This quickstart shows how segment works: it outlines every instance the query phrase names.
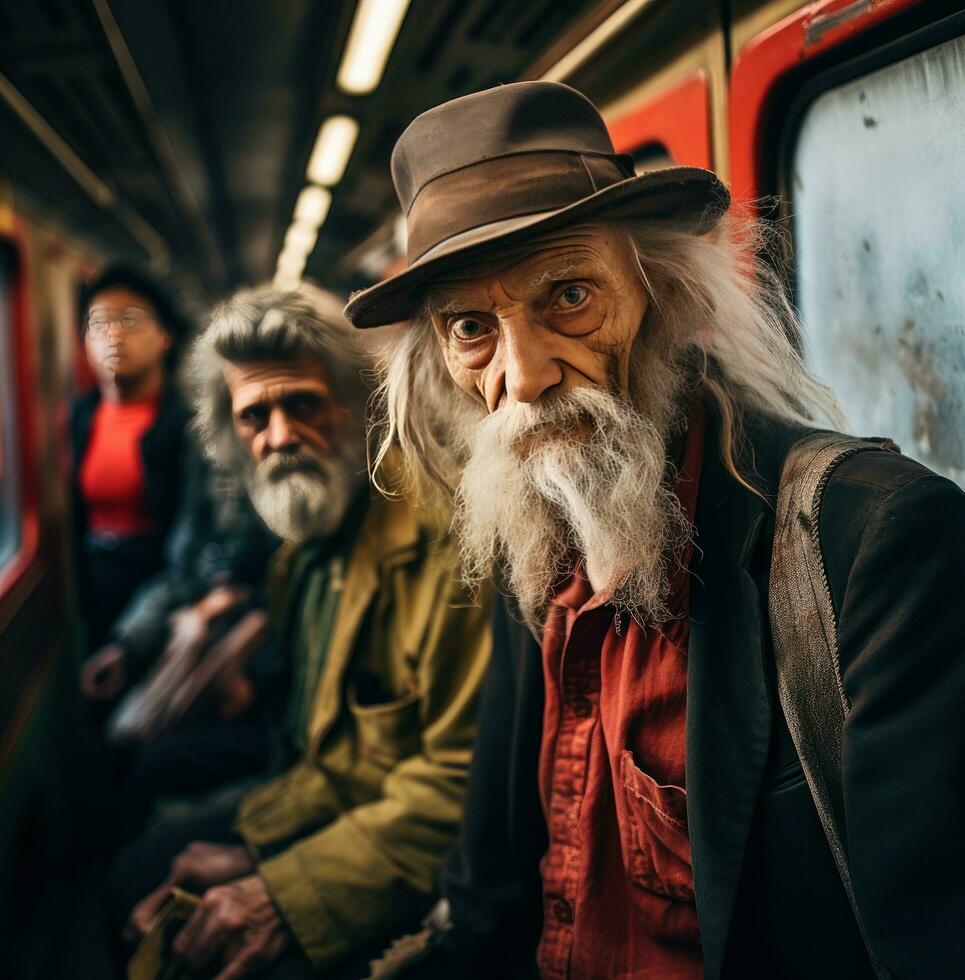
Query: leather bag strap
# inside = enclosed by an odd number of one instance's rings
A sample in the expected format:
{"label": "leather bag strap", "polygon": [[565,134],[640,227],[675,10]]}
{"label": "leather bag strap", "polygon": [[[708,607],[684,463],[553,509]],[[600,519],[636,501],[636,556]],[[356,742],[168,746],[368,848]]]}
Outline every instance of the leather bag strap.
{"label": "leather bag strap", "polygon": [[862,440],[824,431],[803,438],[792,447],[785,461],[779,488],[769,587],[769,616],[775,660],[778,696],[796,751],[876,976],[889,977],[870,945],[854,895],[847,855],[842,770],[843,729],[851,707],[842,682],[837,637],[837,622],[819,541],[820,511],[824,490],[835,468],[848,457],[864,451],[899,450],[890,440]]}

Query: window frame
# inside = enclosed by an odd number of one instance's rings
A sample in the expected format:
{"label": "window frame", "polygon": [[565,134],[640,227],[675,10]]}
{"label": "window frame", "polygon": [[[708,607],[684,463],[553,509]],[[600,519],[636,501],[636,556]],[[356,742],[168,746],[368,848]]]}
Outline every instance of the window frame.
{"label": "window frame", "polygon": [[[950,41],[965,39],[965,10],[947,16],[829,67],[811,76],[796,92],[778,140],[776,162],[782,215],[792,230],[795,244],[799,241],[798,209],[793,188],[794,161],[802,130],[811,108],[822,95],[928,51]],[[796,251],[787,269],[787,280],[795,307],[801,310],[802,296],[798,276],[798,260]],[[896,435],[909,455],[927,466],[937,465],[920,455],[913,438],[906,444],[905,439]],[[802,325],[804,337],[798,339],[803,347],[808,335],[808,325],[805,321]]]}
{"label": "window frame", "polygon": [[[939,21],[943,14],[928,0],[883,0],[865,5],[842,4],[841,0],[818,0],[799,9],[745,43],[734,58],[729,89],[729,135],[732,191],[735,203],[745,214],[756,215],[757,209],[752,202],[778,190],[780,172],[775,173],[776,153],[783,144],[784,126],[775,133],[771,126],[778,112],[787,110],[780,97],[793,78],[796,84],[791,101],[808,81],[795,78],[802,71],[812,76],[854,58],[854,46],[871,41],[874,34],[907,15],[936,9],[931,21]],[[888,43],[884,37],[872,50]],[[916,32],[913,26],[906,34]]]}
{"label": "window frame", "polygon": [[30,325],[29,284],[30,280],[28,231],[21,219],[13,215],[8,226],[0,231],[0,245],[10,250],[13,258],[11,335],[10,339],[13,358],[14,403],[16,414],[16,446],[20,480],[20,538],[18,550],[0,567],[0,631],[4,628],[28,596],[37,578],[40,526],[37,477],[37,454],[35,418],[36,407],[30,394],[35,391]]}
{"label": "window frame", "polygon": [[[815,100],[829,90],[965,34],[965,10],[945,0],[881,0],[875,5],[842,4],[839,0],[823,0],[795,12],[752,37],[740,50],[732,70],[729,116],[732,185],[737,211],[753,217],[761,212],[757,202],[771,194],[782,194],[777,212],[790,223],[795,219],[792,171],[795,150],[806,113]],[[796,255],[782,269],[795,303],[800,303]],[[793,336],[792,341],[800,347],[804,338]]]}
{"label": "window frame", "polygon": [[609,122],[608,127],[616,152],[631,154],[649,145],[656,144],[665,148],[677,166],[696,166],[709,169],[713,166],[712,151],[710,84],[708,72],[702,67],[688,74],[636,107]]}
{"label": "window frame", "polygon": [[798,89],[791,103],[778,141],[777,152],[778,191],[787,215],[793,222],[793,187],[792,176],[794,153],[806,115],[812,104],[826,92],[935,47],[947,41],[965,37],[965,10],[948,16],[844,61],[834,64],[811,77]]}

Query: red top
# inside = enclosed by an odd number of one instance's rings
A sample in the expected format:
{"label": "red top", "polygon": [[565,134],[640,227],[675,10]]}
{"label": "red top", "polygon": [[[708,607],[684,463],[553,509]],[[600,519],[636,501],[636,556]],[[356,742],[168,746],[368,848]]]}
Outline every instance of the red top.
{"label": "red top", "polygon": [[[594,595],[586,578],[576,572],[550,604],[542,646],[546,697],[540,763],[540,792],[551,842],[542,863],[544,926],[537,957],[542,978],[700,978],[703,974],[687,825],[685,779],[686,687],[690,550],[672,581],[671,618],[661,630],[643,628],[624,614],[617,620],[604,592]],[[677,492],[689,520],[694,521],[705,422],[701,411],[691,414]]]}
{"label": "red top", "polygon": [[129,535],[149,532],[154,528],[145,495],[145,476],[140,443],[144,434],[153,424],[157,416],[158,401],[120,403],[101,401],[94,414],[88,446],[81,465],[79,476],[80,491],[87,509],[89,528],[94,531]]}

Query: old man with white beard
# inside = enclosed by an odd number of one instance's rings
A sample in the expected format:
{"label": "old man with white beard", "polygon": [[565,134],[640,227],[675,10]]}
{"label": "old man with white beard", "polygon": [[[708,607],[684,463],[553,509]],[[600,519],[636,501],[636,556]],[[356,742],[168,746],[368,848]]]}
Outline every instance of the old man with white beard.
{"label": "old man with white beard", "polygon": [[635,176],[630,159],[615,153],[596,108],[574,90],[554,83],[524,82],[481,92],[430,109],[405,130],[393,153],[393,176],[408,225],[409,268],[353,297],[345,311],[358,328],[409,320],[388,362],[382,392],[382,459],[400,450],[409,487],[453,505],[466,579],[500,575],[508,597],[494,618],[494,654],[482,710],[461,845],[446,866],[441,904],[421,933],[391,950],[375,975],[588,978],[951,976],[965,960],[965,818],[961,602],[965,543],[965,494],[881,440],[854,440],[814,427],[840,423],[833,397],[807,370],[794,343],[800,328],[777,277],[757,257],[760,230],[727,215],[729,194],[713,173],[682,167]]}
{"label": "old man with white beard", "polygon": [[265,523],[287,542],[275,561],[271,594],[283,653],[291,669],[285,716],[284,762],[275,777],[216,806],[202,805],[160,826],[122,851],[113,875],[115,912],[133,941],[147,932],[177,885],[197,894],[201,902],[173,940],[172,949],[193,971],[228,978],[258,973],[269,977],[360,976],[367,948],[431,905],[440,861],[453,843],[461,815],[479,693],[490,650],[487,596],[470,597],[454,576],[455,559],[445,529],[401,499],[387,500],[370,491],[365,465],[365,412],[371,367],[360,337],[345,321],[335,298],[307,286],[285,293],[267,287],[239,293],[216,311],[189,358],[201,442],[224,479],[226,491],[247,492]]}

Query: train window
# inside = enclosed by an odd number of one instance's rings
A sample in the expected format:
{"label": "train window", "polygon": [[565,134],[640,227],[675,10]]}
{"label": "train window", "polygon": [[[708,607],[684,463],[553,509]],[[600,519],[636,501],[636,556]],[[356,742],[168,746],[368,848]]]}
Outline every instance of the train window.
{"label": "train window", "polygon": [[17,442],[17,417],[15,396],[13,318],[13,279],[11,266],[6,256],[0,253],[0,569],[9,562],[19,549],[21,541],[20,473]]}
{"label": "train window", "polygon": [[668,149],[662,144],[658,142],[648,142],[631,153],[635,171],[638,175],[655,170],[663,169],[674,166],[674,161]]}
{"label": "train window", "polygon": [[804,322],[806,355],[815,372],[835,389],[854,432],[895,437],[905,452],[965,486],[965,181],[961,178],[965,150],[965,37],[958,37],[827,89],[807,105],[789,153],[789,188],[793,204],[798,302]]}

